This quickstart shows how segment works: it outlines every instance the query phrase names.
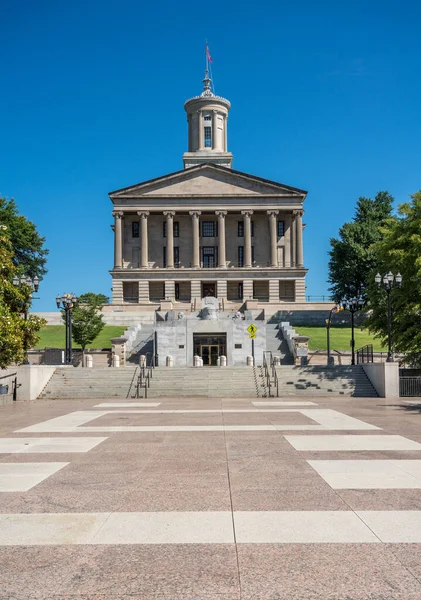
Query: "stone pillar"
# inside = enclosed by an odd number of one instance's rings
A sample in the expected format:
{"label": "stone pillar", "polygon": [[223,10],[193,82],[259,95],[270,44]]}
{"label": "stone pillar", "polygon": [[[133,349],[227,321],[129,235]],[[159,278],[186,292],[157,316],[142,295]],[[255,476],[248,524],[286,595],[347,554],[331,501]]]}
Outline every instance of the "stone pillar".
{"label": "stone pillar", "polygon": [[112,214],[115,218],[114,231],[114,268],[119,269],[123,267],[123,253],[122,242],[123,244],[122,235],[122,221],[124,214],[122,211],[113,211]]}
{"label": "stone pillar", "polygon": [[199,134],[199,150],[203,150],[204,148],[204,124],[203,115],[202,111],[198,111]]}
{"label": "stone pillar", "polygon": [[167,265],[166,263],[167,268],[174,268],[174,245],[173,224],[173,220],[175,213],[174,211],[164,211],[164,215],[166,218],[166,225],[167,247],[167,254],[166,252],[167,260]]}
{"label": "stone pillar", "polygon": [[123,282],[124,281],[120,280],[113,279],[112,286],[112,304],[123,304]]}
{"label": "stone pillar", "polygon": [[218,299],[226,299],[227,297],[227,280],[217,280],[217,295]]}
{"label": "stone pillar", "polygon": [[148,268],[148,224],[147,219],[149,215],[149,211],[138,211],[137,213],[140,217],[140,229],[141,245],[141,249],[140,268]]}
{"label": "stone pillar", "polygon": [[244,266],[249,268],[252,266],[251,255],[251,216],[253,213],[253,211],[240,211],[244,218]]}
{"label": "stone pillar", "polygon": [[217,138],[216,140],[217,132],[217,111],[213,109],[212,114],[212,149],[216,149],[217,147]]}
{"label": "stone pillar", "polygon": [[296,211],[296,267],[303,267],[303,241],[302,232],[303,228],[302,221],[303,211]]}
{"label": "stone pillar", "polygon": [[227,127],[228,115],[226,115],[224,119],[224,152],[227,152],[228,145],[227,142]]}
{"label": "stone pillar", "polygon": [[291,238],[292,236],[291,243],[291,266],[294,267],[296,266],[296,219],[295,215],[296,211],[293,211],[291,221]]}
{"label": "stone pillar", "polygon": [[196,279],[195,279],[191,281],[191,299],[193,303],[196,302],[196,309],[198,310],[202,307],[197,304],[197,302],[201,300],[201,281]]}
{"label": "stone pillar", "polygon": [[269,218],[270,240],[270,267],[278,267],[277,246],[277,217],[280,211],[274,210],[268,210],[267,213]]}
{"label": "stone pillar", "polygon": [[173,280],[166,280],[165,283],[165,300],[169,300],[174,301],[175,299],[175,281]]}
{"label": "stone pillar", "polygon": [[191,152],[193,151],[192,128],[192,118],[191,114],[188,114],[187,118],[188,126],[188,151]]}
{"label": "stone pillar", "polygon": [[294,283],[295,285],[295,302],[305,302],[306,298],[305,293],[306,291],[305,278],[303,277],[304,278],[296,279]]}
{"label": "stone pillar", "polygon": [[280,297],[279,290],[280,292],[279,285],[279,280],[277,279],[270,279],[269,282],[269,302],[272,303],[279,303]]}
{"label": "stone pillar", "polygon": [[138,286],[138,300],[139,304],[142,304],[149,303],[150,299],[149,292],[149,281],[143,279],[139,281]]}
{"label": "stone pillar", "polygon": [[285,231],[284,238],[285,242],[284,255],[284,261],[283,266],[287,268],[291,267],[291,219],[290,215],[284,217],[285,225]]}
{"label": "stone pillar", "polygon": [[227,211],[214,211],[218,218],[218,233],[219,247],[218,266],[221,268],[226,268],[226,247],[225,224],[225,216],[227,215]]}
{"label": "stone pillar", "polygon": [[243,280],[243,300],[253,299],[253,280],[251,279],[245,279],[247,280]]}
{"label": "stone pillar", "polygon": [[199,217],[202,211],[189,211],[189,213],[192,217],[192,241],[193,245],[192,260],[192,268],[200,268],[200,258],[199,235]]}

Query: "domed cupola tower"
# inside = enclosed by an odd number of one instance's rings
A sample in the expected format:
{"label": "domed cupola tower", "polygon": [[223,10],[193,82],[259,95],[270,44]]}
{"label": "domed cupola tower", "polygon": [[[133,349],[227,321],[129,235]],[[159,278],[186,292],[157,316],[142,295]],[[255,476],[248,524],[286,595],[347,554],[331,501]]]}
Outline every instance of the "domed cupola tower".
{"label": "domed cupola tower", "polygon": [[227,147],[227,129],[228,113],[231,106],[229,101],[214,94],[211,89],[211,80],[206,69],[203,82],[204,88],[202,94],[185,101],[184,108],[187,114],[188,128],[188,151],[183,154],[184,169],[206,163],[211,163],[231,168],[232,164],[232,156]]}

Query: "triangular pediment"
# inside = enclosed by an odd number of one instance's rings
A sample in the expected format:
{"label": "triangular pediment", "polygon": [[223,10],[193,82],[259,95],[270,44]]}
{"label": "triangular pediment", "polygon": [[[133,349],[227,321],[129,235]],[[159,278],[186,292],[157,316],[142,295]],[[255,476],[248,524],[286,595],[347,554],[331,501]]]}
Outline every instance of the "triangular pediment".
{"label": "triangular pediment", "polygon": [[247,197],[254,196],[297,196],[304,197],[307,192],[303,190],[230,169],[212,164],[205,164],[173,173],[110,193],[112,199],[156,197],[174,198],[199,197],[236,197],[243,196]]}

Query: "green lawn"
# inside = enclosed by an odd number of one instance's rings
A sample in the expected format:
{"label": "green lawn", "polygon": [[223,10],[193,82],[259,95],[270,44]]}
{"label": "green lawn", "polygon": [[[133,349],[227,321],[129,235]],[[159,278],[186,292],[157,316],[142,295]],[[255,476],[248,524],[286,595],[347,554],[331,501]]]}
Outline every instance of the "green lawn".
{"label": "green lawn", "polygon": [[[309,346],[310,350],[327,350],[327,340],[326,327],[314,326],[295,326],[294,329],[299,333],[310,337]],[[351,327],[345,326],[332,326],[330,330],[330,345],[332,350],[337,350],[342,351],[347,350],[351,350],[350,344],[351,336]],[[380,341],[375,339],[367,330],[355,327],[354,333],[355,337],[355,348],[356,350],[368,344],[373,344],[374,351],[383,351],[388,350],[382,346]]]}
{"label": "green lawn", "polygon": [[[43,348],[47,347],[54,348],[65,348],[65,325],[51,325],[43,327],[40,331],[40,339],[35,348]],[[123,334],[126,328],[123,326],[119,326],[105,325],[102,331],[90,346],[92,348],[111,348],[110,338],[117,337]],[[76,344],[73,345],[76,348],[81,347]]]}

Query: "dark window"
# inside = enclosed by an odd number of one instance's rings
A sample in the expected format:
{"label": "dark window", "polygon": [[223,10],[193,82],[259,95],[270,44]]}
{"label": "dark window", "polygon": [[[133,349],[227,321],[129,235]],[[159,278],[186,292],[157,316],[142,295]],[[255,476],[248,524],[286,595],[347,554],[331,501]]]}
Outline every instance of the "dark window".
{"label": "dark window", "polygon": [[277,223],[277,236],[279,237],[283,237],[284,235],[284,221],[278,220]]}
{"label": "dark window", "polygon": [[240,349],[242,348],[242,344],[235,344],[235,349]]}
{"label": "dark window", "polygon": [[243,282],[239,282],[241,283],[238,283],[238,299],[242,299],[243,297]]}
{"label": "dark window", "polygon": [[211,116],[209,115],[205,115],[204,118],[205,121],[211,121]]}
{"label": "dark window", "polygon": [[[175,283],[175,299],[178,300],[179,300],[180,296],[180,285],[179,283]],[[179,346],[180,348],[184,348],[184,346]]]}
{"label": "dark window", "polygon": [[183,349],[186,347],[183,345],[179,345],[179,349]]}
{"label": "dark window", "polygon": [[252,265],[255,261],[255,258],[254,247],[253,245],[251,248],[251,257]]}
{"label": "dark window", "polygon": [[[180,265],[179,252],[179,248],[180,247],[176,246],[174,248],[174,265],[177,269]],[[177,283],[176,285],[178,285]]]}
{"label": "dark window", "polygon": [[214,268],[216,265],[216,248],[214,247],[204,247],[202,248],[203,266],[205,268]]}
{"label": "dark window", "polygon": [[243,246],[239,246],[238,249],[238,265],[239,267],[243,267],[244,259],[244,248]]}
{"label": "dark window", "polygon": [[167,265],[167,248],[165,247],[163,247],[163,267],[165,268]]}
{"label": "dark window", "polygon": [[139,238],[139,223],[138,221],[134,221],[133,223],[132,221],[132,237],[135,238]]}
{"label": "dark window", "polygon": [[211,143],[212,131],[211,127],[207,126],[205,126],[204,129],[204,142],[205,148],[209,148],[211,147]]}
{"label": "dark window", "polygon": [[215,237],[216,235],[216,222],[212,221],[203,221],[202,224],[202,237]]}
{"label": "dark window", "polygon": [[[173,237],[179,237],[179,230],[180,230],[179,226],[179,222],[173,222]],[[164,238],[167,237],[167,223],[165,220],[163,223],[163,236]]]}
{"label": "dark window", "polygon": [[[240,237],[244,237],[244,223],[245,222],[242,221],[238,222],[238,229],[237,236]],[[253,238],[254,234],[254,223],[252,220],[250,224],[251,235]]]}

